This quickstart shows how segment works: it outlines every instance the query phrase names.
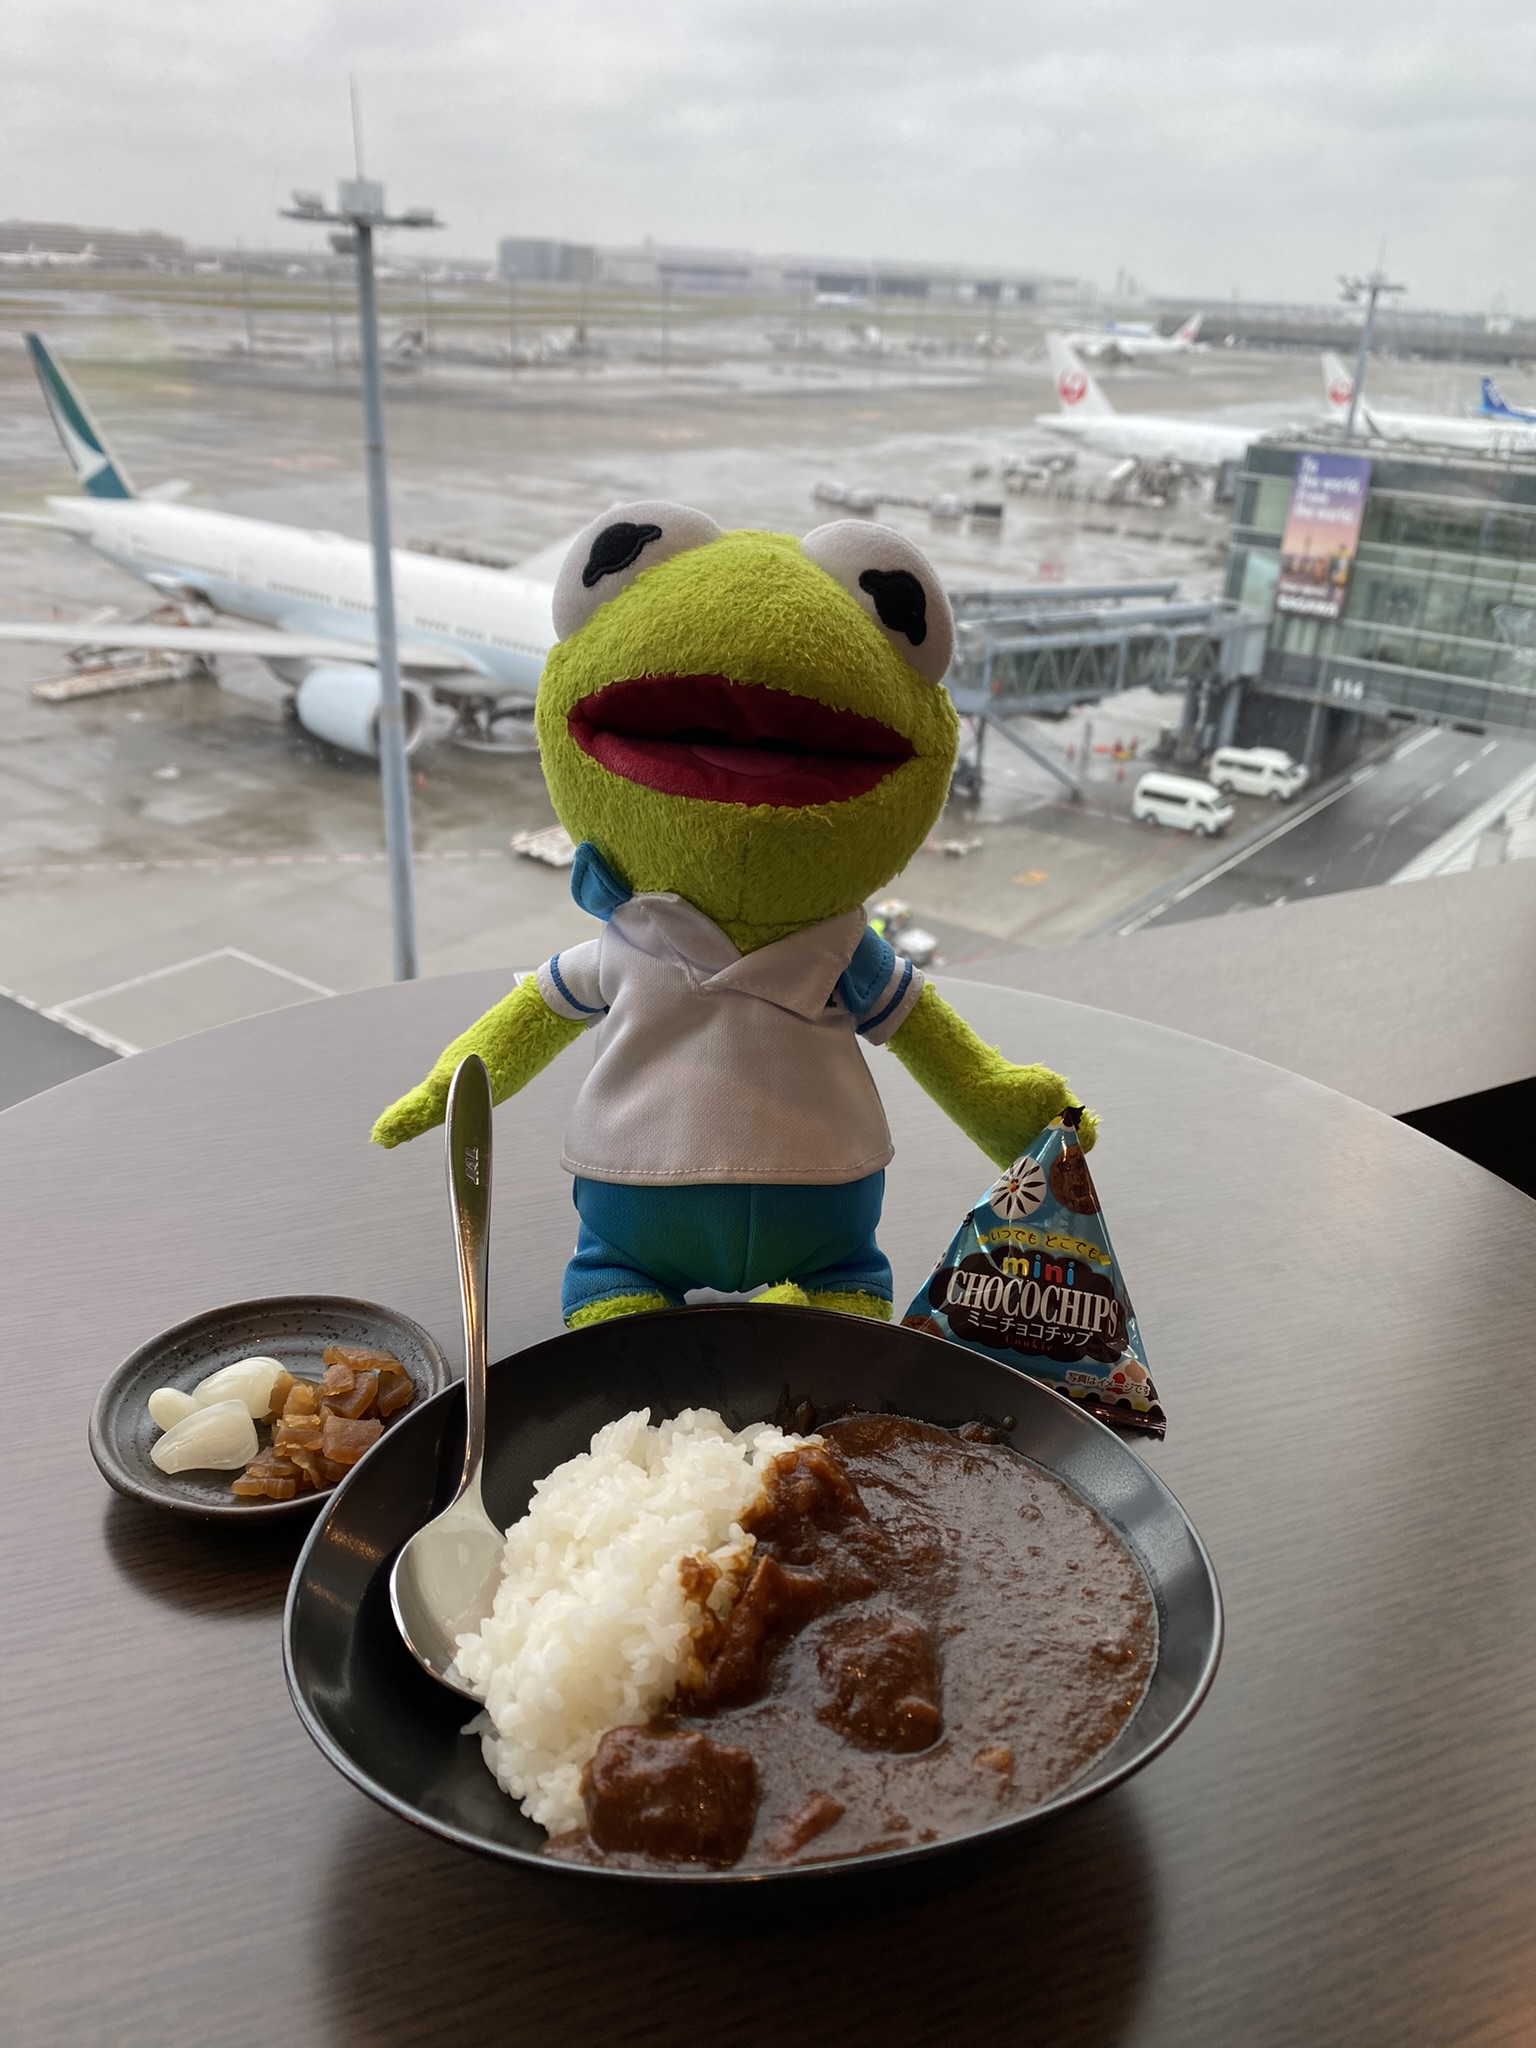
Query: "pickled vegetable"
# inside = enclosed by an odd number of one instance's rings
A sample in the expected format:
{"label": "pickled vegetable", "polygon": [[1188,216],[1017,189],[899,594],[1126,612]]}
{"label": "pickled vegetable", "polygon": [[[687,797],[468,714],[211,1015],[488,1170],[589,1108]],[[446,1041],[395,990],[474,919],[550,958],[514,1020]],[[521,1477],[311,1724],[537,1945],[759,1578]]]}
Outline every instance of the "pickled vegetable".
{"label": "pickled vegetable", "polygon": [[159,1469],[168,1474],[197,1469],[233,1470],[247,1465],[257,1454],[258,1440],[255,1423],[243,1401],[229,1398],[198,1409],[178,1422],[153,1444],[149,1454]]}
{"label": "pickled vegetable", "polygon": [[272,1411],[272,1390],[285,1369],[279,1360],[264,1356],[255,1356],[226,1365],[204,1379],[193,1390],[193,1397],[200,1406],[209,1406],[228,1399],[242,1400],[253,1420],[265,1420]]}
{"label": "pickled vegetable", "polygon": [[324,1376],[319,1382],[297,1378],[276,1358],[254,1357],[237,1361],[206,1376],[190,1393],[177,1388],[158,1388],[147,1401],[151,1417],[165,1432],[151,1448],[153,1461],[166,1473],[196,1469],[241,1470],[230,1491],[241,1501],[286,1501],[335,1486],[379,1436],[390,1419],[414,1401],[416,1386],[402,1363],[388,1353],[331,1345],[323,1352]]}
{"label": "pickled vegetable", "polygon": [[383,1424],[377,1420],[352,1419],[333,1414],[326,1417],[323,1429],[321,1450],[323,1457],[341,1465],[348,1466],[356,1463],[382,1432]]}
{"label": "pickled vegetable", "polygon": [[177,1389],[167,1387],[157,1389],[149,1395],[146,1405],[151,1419],[161,1431],[167,1431],[197,1411],[200,1405],[193,1396]]}

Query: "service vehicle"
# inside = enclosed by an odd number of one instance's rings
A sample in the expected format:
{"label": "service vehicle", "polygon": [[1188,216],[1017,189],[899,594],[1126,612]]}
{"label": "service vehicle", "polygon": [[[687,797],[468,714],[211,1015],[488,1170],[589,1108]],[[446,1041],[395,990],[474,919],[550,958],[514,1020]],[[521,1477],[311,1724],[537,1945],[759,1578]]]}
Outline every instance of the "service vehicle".
{"label": "service vehicle", "polygon": [[1154,771],[1141,776],[1133,795],[1132,816],[1138,822],[1156,823],[1210,837],[1222,831],[1233,821],[1234,809],[1227,797],[1211,783],[1199,779]]}
{"label": "service vehicle", "polygon": [[1296,795],[1309,779],[1307,769],[1282,750],[1262,747],[1250,748],[1228,746],[1216,749],[1209,762],[1208,779],[1221,791],[1285,801]]}

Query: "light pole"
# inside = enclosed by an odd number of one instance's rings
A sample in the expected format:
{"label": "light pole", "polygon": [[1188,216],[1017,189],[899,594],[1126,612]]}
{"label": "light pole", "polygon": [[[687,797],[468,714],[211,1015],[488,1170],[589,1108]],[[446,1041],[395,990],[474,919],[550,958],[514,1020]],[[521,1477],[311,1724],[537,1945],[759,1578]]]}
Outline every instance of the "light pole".
{"label": "light pole", "polygon": [[364,178],[359,147],[356,178],[339,182],[336,208],[328,210],[320,194],[295,191],[293,208],[282,210],[284,218],[337,225],[331,244],[338,254],[356,254],[359,328],[371,540],[373,553],[380,700],[377,725],[387,858],[390,882],[395,980],[415,979],[418,971],[408,777],[394,600],[373,246],[375,229],[440,227],[432,209],[413,207],[396,216],[387,214],[382,184]]}
{"label": "light pole", "polygon": [[1345,437],[1353,439],[1372,339],[1376,309],[1379,298],[1386,294],[1406,292],[1406,284],[1389,282],[1379,265],[1364,278],[1341,275],[1339,281],[1344,301],[1354,303],[1364,296],[1367,303],[1345,429]]}

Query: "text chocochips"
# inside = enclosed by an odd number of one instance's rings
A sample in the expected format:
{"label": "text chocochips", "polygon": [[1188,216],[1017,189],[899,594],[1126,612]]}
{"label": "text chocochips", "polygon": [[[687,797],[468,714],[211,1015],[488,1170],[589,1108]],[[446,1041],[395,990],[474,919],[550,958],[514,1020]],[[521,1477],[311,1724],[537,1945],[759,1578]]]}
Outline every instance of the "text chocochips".
{"label": "text chocochips", "polygon": [[1076,1130],[1079,1111],[1068,1108],[996,1182],[972,1209],[904,1318],[905,1324],[1011,1362],[1115,1426],[1163,1437],[1166,1421],[1148,1372],[1142,1340]]}

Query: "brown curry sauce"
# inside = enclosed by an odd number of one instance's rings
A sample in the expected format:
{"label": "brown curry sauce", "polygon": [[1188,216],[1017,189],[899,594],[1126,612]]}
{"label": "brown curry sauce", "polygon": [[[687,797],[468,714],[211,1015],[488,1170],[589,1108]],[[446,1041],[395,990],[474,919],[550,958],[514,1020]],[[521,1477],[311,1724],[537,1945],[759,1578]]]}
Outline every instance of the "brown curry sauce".
{"label": "brown curry sauce", "polygon": [[[1155,1606],[1139,1566],[1101,1519],[1056,1479],[1005,1446],[896,1417],[859,1416],[826,1425],[822,1439],[776,1459],[763,1499],[742,1524],[757,1540],[747,1580],[727,1619],[707,1625],[683,1688],[647,1726],[609,1729],[582,1779],[588,1828],[551,1841],[553,1855],[643,1868],[684,1862],[753,1868],[850,1858],[963,1834],[1038,1805],[1083,1772],[1125,1726],[1148,1684],[1156,1652]],[[702,1599],[710,1580],[702,1575],[689,1589]]]}

